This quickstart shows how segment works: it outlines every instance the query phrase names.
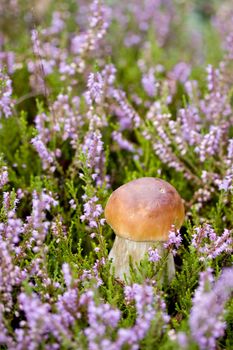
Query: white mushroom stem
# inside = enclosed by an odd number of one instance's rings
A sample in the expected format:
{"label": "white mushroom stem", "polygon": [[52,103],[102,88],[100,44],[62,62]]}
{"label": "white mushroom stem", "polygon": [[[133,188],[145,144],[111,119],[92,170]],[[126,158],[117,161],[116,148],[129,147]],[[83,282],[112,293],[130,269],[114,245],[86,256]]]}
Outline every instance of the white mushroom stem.
{"label": "white mushroom stem", "polygon": [[[148,249],[156,243],[156,247],[161,257],[165,254],[164,242],[138,241],[134,241],[130,240],[120,237],[116,236],[113,246],[109,254],[109,259],[112,259],[112,263],[114,266],[115,272],[115,276],[122,280],[124,279],[124,275],[128,276],[130,275],[129,260],[130,256],[133,264],[138,263],[143,259],[148,251]],[[175,275],[175,268],[173,255],[169,252],[167,260],[167,273],[168,279],[170,282]]]}

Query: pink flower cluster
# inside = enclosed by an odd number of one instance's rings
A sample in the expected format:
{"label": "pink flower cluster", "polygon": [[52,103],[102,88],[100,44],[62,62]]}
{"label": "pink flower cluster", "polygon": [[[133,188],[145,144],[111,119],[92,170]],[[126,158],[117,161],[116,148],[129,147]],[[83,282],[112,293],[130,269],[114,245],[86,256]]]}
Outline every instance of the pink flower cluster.
{"label": "pink flower cluster", "polygon": [[11,116],[13,112],[14,102],[14,101],[12,98],[12,82],[9,76],[6,74],[0,69],[0,117],[4,116],[7,118]]}
{"label": "pink flower cluster", "polygon": [[95,196],[89,199],[87,196],[88,195],[83,195],[83,198],[85,202],[84,207],[84,214],[80,217],[81,221],[88,221],[88,224],[90,228],[97,228],[98,226],[98,224],[103,225],[105,221],[104,219],[100,219],[101,214],[103,213],[103,209],[101,205],[102,204],[97,204],[98,198]]}
{"label": "pink flower cluster", "polygon": [[4,166],[0,169],[0,189],[4,187],[3,186],[8,182],[8,173],[7,168],[8,167]]}
{"label": "pink flower cluster", "polygon": [[204,224],[204,225],[200,227],[196,227],[192,239],[192,245],[196,250],[199,256],[200,260],[204,261],[207,259],[214,259],[222,253],[226,253],[230,254],[233,250],[233,244],[232,233],[229,229],[224,229],[224,231],[221,235],[217,235],[212,226],[208,224]]}
{"label": "pink flower cluster", "polygon": [[189,325],[190,323],[191,333],[192,337],[198,345],[201,350],[209,349],[212,350],[216,349],[216,339],[224,335],[224,331],[226,327],[223,316],[224,312],[224,306],[233,291],[233,274],[232,267],[224,270],[217,281],[213,283],[214,280],[211,269],[201,273],[200,276],[199,286],[195,292],[193,299],[193,305],[191,311]]}
{"label": "pink flower cluster", "polygon": [[177,250],[181,244],[182,240],[182,238],[180,232],[173,226],[168,235],[168,240],[165,244],[164,242],[164,248],[165,248],[172,252],[173,255],[176,255]]}

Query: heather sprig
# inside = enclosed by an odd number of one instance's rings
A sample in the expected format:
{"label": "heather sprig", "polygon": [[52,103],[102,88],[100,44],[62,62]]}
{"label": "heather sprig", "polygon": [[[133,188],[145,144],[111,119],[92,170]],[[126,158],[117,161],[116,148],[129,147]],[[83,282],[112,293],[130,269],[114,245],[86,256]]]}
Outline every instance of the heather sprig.
{"label": "heather sprig", "polygon": [[9,180],[8,178],[8,174],[7,167],[6,166],[2,166],[0,173],[0,189],[3,188],[4,185],[7,184],[8,180]]}
{"label": "heather sprig", "polygon": [[199,286],[194,295],[189,324],[190,324],[191,333],[192,337],[201,349],[216,349],[216,340],[224,335],[226,325],[224,321],[224,307],[230,296],[233,289],[232,272],[232,268],[224,269],[218,280],[213,285],[213,277],[210,269],[202,273],[201,272]]}
{"label": "heather sprig", "polygon": [[171,251],[173,255],[176,255],[177,250],[180,246],[182,241],[182,238],[180,232],[173,226],[170,231],[168,235],[168,239],[166,243],[164,243],[164,248],[168,249],[168,251]]}
{"label": "heather sprig", "polygon": [[14,101],[12,97],[12,82],[9,76],[0,69],[0,117],[4,117],[3,116],[6,118],[10,117],[13,113]]}
{"label": "heather sprig", "polygon": [[208,224],[205,224],[201,227],[196,227],[193,236],[191,244],[196,249],[198,254],[201,261],[211,260],[214,259],[222,253],[231,254],[233,248],[232,243],[233,245],[232,235],[231,231],[225,228],[224,231],[221,235],[217,235],[212,227]]}
{"label": "heather sprig", "polygon": [[154,250],[151,246],[148,250],[148,256],[149,256],[148,260],[152,262],[156,262],[160,260],[161,258],[161,257],[157,248],[154,248]]}

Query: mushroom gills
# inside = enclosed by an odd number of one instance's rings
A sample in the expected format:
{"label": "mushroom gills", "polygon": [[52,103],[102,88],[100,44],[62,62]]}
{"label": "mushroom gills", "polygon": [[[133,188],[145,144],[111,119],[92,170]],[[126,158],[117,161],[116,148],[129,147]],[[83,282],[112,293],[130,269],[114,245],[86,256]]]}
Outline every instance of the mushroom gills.
{"label": "mushroom gills", "polygon": [[[154,241],[156,242],[148,241],[143,241],[145,242],[129,240],[118,236],[116,236],[113,246],[109,254],[109,259],[112,259],[112,264],[115,270],[115,277],[119,278],[122,280],[124,279],[124,275],[129,276],[130,274],[129,258],[131,257],[133,265],[140,262],[144,258],[146,253],[147,253],[149,248],[156,244],[156,248],[158,249],[160,256],[164,256],[166,250],[163,246],[164,242]],[[168,280],[171,281],[175,275],[175,268],[173,255],[169,252],[167,259],[167,271],[164,272],[167,273]]]}

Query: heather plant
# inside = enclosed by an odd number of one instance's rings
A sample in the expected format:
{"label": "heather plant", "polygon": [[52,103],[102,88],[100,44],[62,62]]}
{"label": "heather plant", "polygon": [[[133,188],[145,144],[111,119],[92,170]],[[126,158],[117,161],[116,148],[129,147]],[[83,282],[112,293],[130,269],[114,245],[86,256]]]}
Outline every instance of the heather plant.
{"label": "heather plant", "polygon": [[[9,0],[0,3],[0,293],[0,348],[13,350],[86,349],[94,350],[155,349],[167,350],[178,349],[233,349],[233,258],[233,150],[232,69],[233,7],[231,1],[188,1],[164,0],[123,1],[105,0],[33,1]],[[129,260],[130,274],[124,279],[114,278],[114,271],[108,258],[114,239],[113,230],[105,223],[104,210],[108,197],[114,189],[128,181],[145,176],[159,177],[171,183],[184,200],[186,219],[179,232],[172,227],[162,255],[156,245],[151,246],[141,262],[134,265]],[[173,254],[176,267],[175,277],[170,281],[163,275],[169,254]]]}

